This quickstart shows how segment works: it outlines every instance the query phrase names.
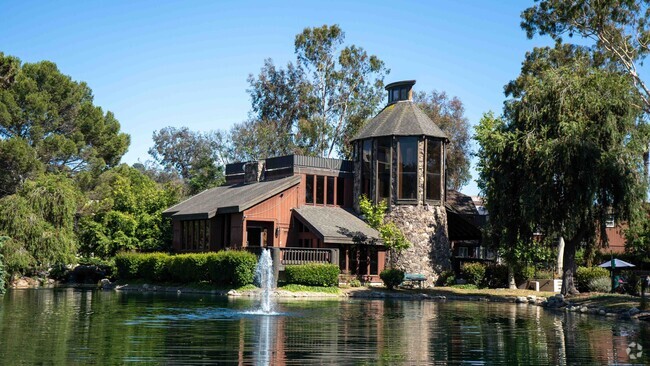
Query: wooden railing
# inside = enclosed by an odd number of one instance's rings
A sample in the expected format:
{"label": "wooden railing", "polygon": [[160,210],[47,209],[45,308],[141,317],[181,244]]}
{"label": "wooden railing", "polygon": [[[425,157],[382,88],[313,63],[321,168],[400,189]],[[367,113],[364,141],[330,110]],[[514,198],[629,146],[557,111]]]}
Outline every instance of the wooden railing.
{"label": "wooden railing", "polygon": [[283,247],[270,247],[266,248],[256,247],[250,247],[245,249],[259,255],[262,249],[270,249],[273,260],[274,267],[278,270],[283,270],[286,265],[295,265],[315,263],[322,263],[339,264],[339,250],[330,248],[305,248]]}

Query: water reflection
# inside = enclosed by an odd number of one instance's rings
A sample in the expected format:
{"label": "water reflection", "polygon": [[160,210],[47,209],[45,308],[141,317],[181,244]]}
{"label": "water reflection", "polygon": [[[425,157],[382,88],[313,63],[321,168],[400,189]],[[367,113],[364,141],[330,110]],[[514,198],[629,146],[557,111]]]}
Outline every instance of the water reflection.
{"label": "water reflection", "polygon": [[638,360],[630,359],[626,351],[630,342],[639,342],[644,350],[650,348],[647,342],[649,326],[645,323],[616,321],[580,314],[550,313],[540,308],[524,305],[488,303],[415,301],[282,301],[277,304],[278,316],[266,316],[246,313],[254,304],[253,300],[203,296],[173,296],[68,290],[11,291],[0,301],[0,364],[119,364],[133,362],[181,364],[213,364],[231,362],[242,364],[269,365],[322,363],[351,364],[420,364],[443,363],[496,364],[615,364],[628,363],[647,364],[650,360],[644,352]]}

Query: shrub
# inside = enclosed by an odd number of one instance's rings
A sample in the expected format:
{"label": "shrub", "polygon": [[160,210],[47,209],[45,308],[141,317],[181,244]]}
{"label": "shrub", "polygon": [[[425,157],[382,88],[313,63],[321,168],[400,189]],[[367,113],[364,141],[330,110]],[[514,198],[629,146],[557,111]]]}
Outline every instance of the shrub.
{"label": "shrub", "polygon": [[[3,294],[5,291],[5,283],[4,279],[5,275],[3,261],[3,257],[1,253],[0,255],[0,294]],[[4,236],[0,236],[0,250],[1,250],[4,243],[4,242],[8,240],[9,238]]]}
{"label": "shrub", "polygon": [[536,270],[534,266],[521,266],[515,269],[515,280],[518,285],[526,282],[531,280],[535,278],[535,274]]}
{"label": "shrub", "polygon": [[210,253],[192,253],[190,254],[182,254],[171,256],[168,262],[168,269],[171,281],[183,283],[188,283],[205,281],[209,280],[207,267],[206,265],[208,256],[214,254]]}
{"label": "shrub", "polygon": [[442,286],[449,286],[455,283],[455,275],[454,271],[449,270],[447,271],[443,271],[438,278],[436,282],[437,285]]}
{"label": "shrub", "polygon": [[588,284],[588,290],[591,292],[600,292],[607,293],[611,291],[611,280],[607,277],[597,277],[591,279]]}
{"label": "shrub", "polygon": [[360,281],[361,280],[354,278],[356,279],[351,279],[348,283],[350,287],[356,288],[357,287],[361,287],[362,285]]}
{"label": "shrub", "polygon": [[456,288],[470,290],[474,290],[478,289],[477,285],[473,284],[456,284],[451,286],[451,287]]}
{"label": "shrub", "polygon": [[286,282],[289,284],[294,284],[310,286],[337,286],[340,270],[338,266],[333,264],[306,264],[304,265],[288,265],[285,269]]}
{"label": "shrub", "polygon": [[154,282],[164,282],[170,280],[170,275],[168,263],[171,257],[167,254],[163,253],[144,253],[146,254],[141,254],[140,263],[138,267],[138,273],[140,278]]}
{"label": "shrub", "polygon": [[473,284],[477,286],[481,285],[485,277],[486,267],[481,263],[464,263],[462,267],[461,272],[462,276],[469,282],[467,283]]}
{"label": "shrub", "polygon": [[404,278],[404,272],[400,270],[394,269],[385,269],[380,273],[380,277],[383,282],[388,289],[392,289],[401,284]]}
{"label": "shrub", "polygon": [[121,279],[135,279],[139,278],[139,268],[141,261],[141,254],[128,252],[124,252],[122,253],[118,253],[115,257],[115,266],[117,270],[117,277]]}
{"label": "shrub", "polygon": [[244,251],[222,251],[208,254],[206,265],[209,278],[213,283],[224,285],[242,286],[253,283],[257,264],[257,258],[254,254]]}
{"label": "shrub", "polygon": [[576,273],[576,279],[575,277],[578,291],[589,291],[589,284],[592,279],[604,277],[609,279],[610,273],[607,269],[599,267],[578,267]]}
{"label": "shrub", "polygon": [[555,272],[552,270],[538,270],[537,272],[536,270],[535,278],[537,279],[541,279],[550,280],[555,278]]}
{"label": "shrub", "polygon": [[506,265],[494,264],[496,265],[490,265],[486,267],[485,280],[488,287],[493,288],[503,288],[508,287],[508,269]]}

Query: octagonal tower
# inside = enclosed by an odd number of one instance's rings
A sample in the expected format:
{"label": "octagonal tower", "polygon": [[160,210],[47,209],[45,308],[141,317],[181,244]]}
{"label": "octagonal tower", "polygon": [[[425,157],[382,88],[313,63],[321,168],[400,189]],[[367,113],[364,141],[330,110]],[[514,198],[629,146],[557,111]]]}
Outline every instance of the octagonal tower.
{"label": "octagonal tower", "polygon": [[354,181],[355,206],[358,210],[358,197],[365,195],[375,202],[386,200],[389,208],[387,218],[395,223],[413,244],[397,258],[396,266],[409,273],[426,274],[430,286],[442,271],[451,269],[450,248],[447,231],[447,217],[445,209],[445,158],[448,139],[446,135],[412,100],[412,90],[415,80],[394,82],[386,86],[388,93],[388,104],[383,110],[363,127],[353,139],[355,168]]}

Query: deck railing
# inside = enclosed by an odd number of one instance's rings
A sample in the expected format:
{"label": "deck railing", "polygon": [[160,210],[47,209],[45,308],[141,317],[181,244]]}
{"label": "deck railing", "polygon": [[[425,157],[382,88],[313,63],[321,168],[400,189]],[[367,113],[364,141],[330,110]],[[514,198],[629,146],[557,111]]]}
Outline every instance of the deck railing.
{"label": "deck railing", "polygon": [[[322,263],[339,264],[339,250],[331,248],[304,248],[282,247],[268,247],[271,251],[274,267],[277,270],[283,270],[286,265],[297,265],[315,263]],[[259,255],[261,250],[266,248],[256,247],[249,247],[245,249]]]}

